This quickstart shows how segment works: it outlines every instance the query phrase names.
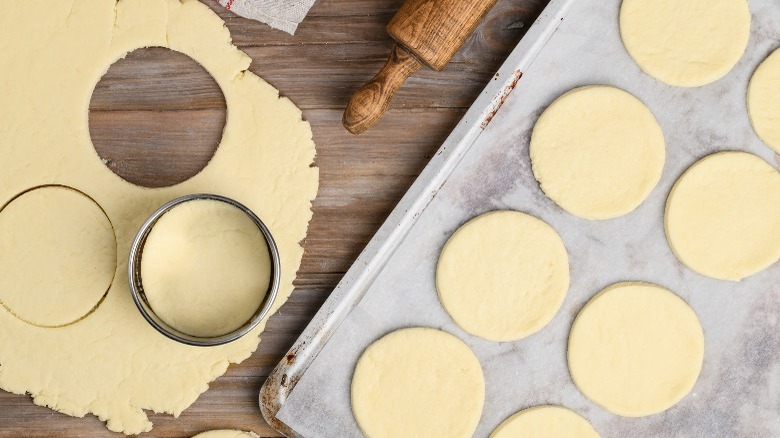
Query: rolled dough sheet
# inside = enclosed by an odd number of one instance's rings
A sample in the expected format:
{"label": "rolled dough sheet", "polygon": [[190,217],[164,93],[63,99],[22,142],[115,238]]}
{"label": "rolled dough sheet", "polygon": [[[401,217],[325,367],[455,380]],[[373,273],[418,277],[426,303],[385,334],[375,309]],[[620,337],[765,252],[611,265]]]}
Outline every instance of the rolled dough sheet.
{"label": "rolled dough sheet", "polygon": [[485,384],[480,364],[475,355],[464,342],[450,334],[430,328],[408,328],[395,331],[376,341],[367,348],[358,360],[353,377],[351,389],[352,410],[361,429],[368,438],[436,438],[467,438],[472,436],[481,416],[485,393]]}
{"label": "rolled dough sheet", "polygon": [[[315,152],[308,123],[301,120],[301,113],[288,99],[280,99],[277,90],[247,70],[252,59],[232,45],[223,20],[197,0],[48,1],[7,2],[0,17],[0,169],[0,206],[30,188],[57,183],[83,191],[105,211],[117,235],[117,275],[105,299],[92,314],[75,324],[53,330],[29,325],[0,308],[0,388],[19,394],[30,393],[35,403],[75,416],[95,413],[113,431],[135,434],[152,429],[144,410],[178,415],[208,388],[208,383],[224,373],[230,363],[242,362],[256,349],[264,324],[242,339],[228,345],[210,348],[191,348],[166,339],[145,322],[131,300],[126,272],[129,245],[144,220],[165,202],[188,193],[213,192],[239,200],[264,219],[279,245],[281,260],[281,284],[274,311],[287,300],[303,251],[299,243],[305,236],[318,183],[318,169],[311,167]],[[226,99],[228,115],[221,144],[207,167],[189,181],[163,189],[147,189],[127,183],[104,166],[91,144],[88,129],[88,108],[93,88],[111,64],[133,49],[157,45],[188,54],[214,77]]]}
{"label": "rolled dough sheet", "polygon": [[259,438],[259,436],[252,432],[248,432],[237,430],[214,430],[201,433],[192,438]]}
{"label": "rolled dough sheet", "polygon": [[780,153],[780,106],[777,102],[780,102],[780,50],[775,50],[758,68],[751,79],[748,91],[748,106],[751,122],[757,134],[764,142],[778,153]]}
{"label": "rolled dough sheet", "polygon": [[574,89],[555,100],[538,119],[531,136],[530,151],[533,172],[544,193],[564,209],[575,215],[589,219],[608,219],[623,215],[633,210],[642,203],[659,181],[665,161],[665,143],[662,130],[650,110],[639,99],[624,91],[610,86],[587,86]]}
{"label": "rolled dough sheet", "polygon": [[100,303],[111,285],[117,268],[117,252],[116,241],[110,221],[96,203],[80,192],[60,186],[45,186],[22,194],[0,211],[0,303],[18,318],[31,324],[46,327],[57,327],[73,323],[86,316]]}
{"label": "rolled dough sheet", "polygon": [[750,34],[751,16],[747,0],[623,0],[620,12],[620,31],[625,48],[643,71],[661,81],[674,86],[695,87],[711,83],[725,76],[736,64],[746,49]]}
{"label": "rolled dough sheet", "polygon": [[535,217],[515,211],[494,211],[476,217],[457,230],[444,246],[437,265],[436,284],[441,303],[457,324],[469,333],[494,341],[508,341],[520,339],[538,331],[550,321],[561,306],[569,286],[569,271],[568,256],[562,240],[552,227]]}
{"label": "rolled dough sheet", "polygon": [[672,250],[683,263],[698,273],[719,279],[737,281],[769,267],[780,258],[780,173],[762,159],[746,152],[727,151],[710,155],[697,162],[680,177],[673,187],[666,204],[665,221],[666,234]]}
{"label": "rolled dough sheet", "polygon": [[267,243],[261,231],[248,215],[241,210],[227,203],[211,200],[198,200],[180,204],[162,216],[153,227],[144,246],[142,258],[141,274],[145,294],[153,310],[164,322],[180,331],[194,336],[211,337],[229,333],[241,327],[255,314],[267,293],[271,274],[271,262]]}
{"label": "rolled dough sheet", "polygon": [[666,410],[677,403],[691,391],[701,370],[704,352],[704,339],[702,329],[696,314],[684,301],[673,293],[657,285],[645,283],[618,283],[603,290],[588,302],[575,319],[570,334],[568,348],[569,368],[573,381],[586,397],[607,411],[621,416],[636,417],[650,415]]}
{"label": "rolled dough sheet", "polygon": [[507,419],[493,431],[489,438],[600,438],[599,434],[588,421],[575,412],[560,406],[536,406],[519,412]]}

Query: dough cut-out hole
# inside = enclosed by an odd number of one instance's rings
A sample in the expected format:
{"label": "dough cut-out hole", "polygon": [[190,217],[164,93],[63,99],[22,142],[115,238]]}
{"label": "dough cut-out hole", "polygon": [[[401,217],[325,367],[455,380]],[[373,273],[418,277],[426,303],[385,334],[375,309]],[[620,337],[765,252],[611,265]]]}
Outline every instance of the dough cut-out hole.
{"label": "dough cut-out hole", "polygon": [[93,145],[104,163],[115,173],[127,181],[145,187],[168,187],[185,181],[196,175],[209,163],[221,141],[227,113],[224,95],[213,77],[199,64],[187,55],[160,47],[153,47],[135,50],[113,64],[97,84],[90,101],[89,130]]}
{"label": "dough cut-out hole", "polygon": [[77,322],[91,314],[102,302],[113,282],[117,266],[117,252],[116,239],[112,224],[101,207],[89,196],[73,188],[62,186],[50,185],[31,189],[19,195],[0,209],[0,303],[16,317],[30,324],[43,327],[61,327]]}

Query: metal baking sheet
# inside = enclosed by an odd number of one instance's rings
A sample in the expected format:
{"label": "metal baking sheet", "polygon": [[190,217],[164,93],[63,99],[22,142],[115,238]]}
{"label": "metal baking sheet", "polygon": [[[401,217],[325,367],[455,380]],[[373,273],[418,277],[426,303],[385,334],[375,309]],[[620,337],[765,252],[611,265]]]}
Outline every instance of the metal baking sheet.
{"label": "metal baking sheet", "polygon": [[[759,140],[750,126],[745,99],[748,82],[757,65],[780,44],[780,11],[775,0],[749,0],[753,17],[751,42],[737,66],[723,79],[700,88],[678,88],[662,84],[643,73],[629,57],[620,40],[618,22],[619,0],[553,0],[484,92],[387,221],[261,391],[261,406],[267,418],[289,436],[320,437],[360,437],[360,432],[351,412],[349,386],[358,355],[373,341],[398,328],[413,326],[435,327],[454,334],[471,346],[481,361],[486,381],[486,403],[475,437],[485,437],[508,416],[521,409],[540,404],[560,404],[583,414],[604,437],[780,437],[780,263],[737,284],[703,277],[684,267],[670,251],[663,230],[663,206],[674,181],[695,161],[721,149],[753,152],[779,168],[780,158]],[[610,415],[586,399],[571,382],[566,363],[566,340],[574,317],[591,296],[610,284],[631,279],[658,283],[678,293],[697,312],[705,332],[705,357],[702,373],[691,394],[666,412],[642,418],[627,418]],[[645,102],[658,119],[667,141],[667,157],[661,181],[642,205],[624,217],[603,221],[587,221],[566,213],[544,196],[532,175],[528,153],[529,136],[537,117],[554,99],[572,88],[590,84],[607,84],[627,90]],[[471,217],[496,209],[515,209],[543,218],[561,234],[570,255],[571,287],[561,309],[548,326],[524,340],[505,343],[490,342],[467,334],[453,322],[439,304],[433,276],[439,252],[450,235]]]}

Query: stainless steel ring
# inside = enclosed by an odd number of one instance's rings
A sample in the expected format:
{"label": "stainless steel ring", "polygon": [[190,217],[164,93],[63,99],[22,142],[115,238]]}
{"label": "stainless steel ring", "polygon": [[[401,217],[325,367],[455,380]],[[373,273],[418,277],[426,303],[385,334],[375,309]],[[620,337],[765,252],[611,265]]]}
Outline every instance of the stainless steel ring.
{"label": "stainless steel ring", "polygon": [[[192,194],[175,199],[165,204],[149,217],[141,227],[133,242],[130,250],[128,266],[128,273],[131,291],[134,302],[146,321],[160,333],[173,340],[187,345],[208,347],[222,345],[238,339],[245,335],[255,328],[269,312],[277,296],[280,280],[280,260],[278,248],[269,230],[256,214],[242,204],[234,200],[223,196],[211,194]],[[215,337],[197,337],[181,332],[170,326],[160,319],[149,304],[143,289],[141,270],[141,264],[143,249],[149,234],[156,223],[164,214],[183,203],[197,200],[212,200],[226,203],[241,210],[248,215],[261,231],[266,241],[271,259],[271,281],[267,292],[263,300],[251,319],[235,331]]]}

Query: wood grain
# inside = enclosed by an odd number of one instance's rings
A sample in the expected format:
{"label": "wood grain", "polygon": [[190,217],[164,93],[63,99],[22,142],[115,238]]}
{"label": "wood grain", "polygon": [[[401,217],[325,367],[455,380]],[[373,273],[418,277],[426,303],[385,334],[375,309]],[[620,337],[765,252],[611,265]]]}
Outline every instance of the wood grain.
{"label": "wood grain", "polygon": [[[401,4],[401,0],[318,0],[294,37],[234,15],[211,0],[203,0],[225,20],[236,43],[254,59],[251,70],[272,83],[304,110],[304,117],[311,122],[318,151],[317,163],[321,171],[321,185],[305,247],[306,251],[291,300],[270,321],[257,352],[242,364],[230,368],[198,401],[178,418],[151,413],[155,428],[144,436],[183,437],[214,428],[235,428],[251,430],[266,438],[279,436],[261,418],[257,404],[258,390],[267,375],[286,352],[354,260],[544,6],[547,0],[501,0],[443,72],[420,71],[395,95],[394,106],[376,126],[361,136],[350,135],[341,125],[342,112],[350,95],[383,65],[393,43],[384,28]],[[109,133],[119,124],[147,126],[151,138],[153,120],[166,112],[175,112],[182,127],[198,128],[198,118],[210,120],[209,111],[222,111],[220,95],[207,92],[210,79],[179,58],[161,55],[159,59],[136,59],[117,67],[112,80],[104,84],[116,90],[92,101],[93,134],[102,130],[106,140],[104,155],[116,157],[114,165],[131,167],[134,152]],[[0,437],[114,437],[96,417],[72,418],[33,404],[29,397],[0,392]],[[134,99],[121,95],[148,80],[150,71],[175,71],[186,85],[162,94],[144,92]],[[164,143],[163,149],[182,154],[165,165],[176,168],[186,161],[198,162],[213,151],[187,147],[187,141]]]}
{"label": "wood grain", "polygon": [[497,0],[407,0],[387,26],[388,33],[398,42],[431,68],[437,71],[442,70],[471,34],[485,15],[495,4]]}

